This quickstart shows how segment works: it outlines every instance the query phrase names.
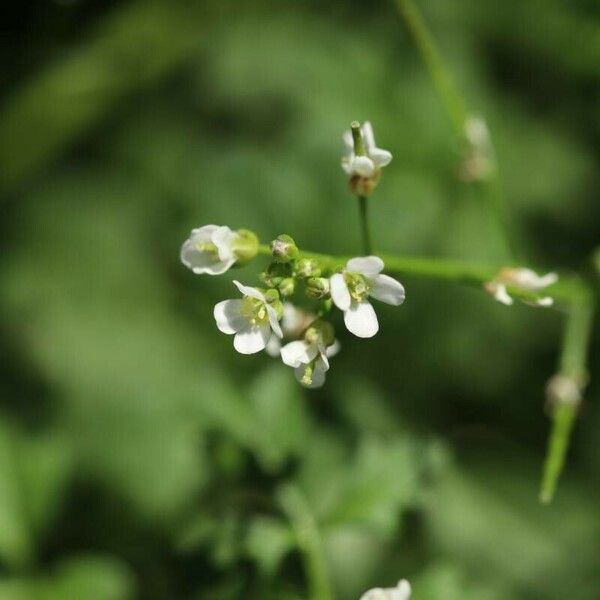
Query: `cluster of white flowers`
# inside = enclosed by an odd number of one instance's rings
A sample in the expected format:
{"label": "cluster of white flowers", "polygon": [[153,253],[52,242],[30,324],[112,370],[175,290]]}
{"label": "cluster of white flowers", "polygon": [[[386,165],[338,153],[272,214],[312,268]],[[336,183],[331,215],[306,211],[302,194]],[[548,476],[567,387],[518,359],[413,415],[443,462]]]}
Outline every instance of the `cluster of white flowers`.
{"label": "cluster of white flowers", "polygon": [[411,595],[411,586],[407,580],[403,579],[393,588],[375,588],[368,591],[361,596],[360,600],[409,600]]}
{"label": "cluster of white flowers", "polygon": [[[558,275],[553,272],[548,273],[542,276],[538,275],[530,269],[524,268],[507,268],[500,269],[498,274],[490,281],[485,284],[484,289],[499,302],[506,305],[513,305],[513,299],[509,293],[508,289],[512,288],[516,290],[525,292],[536,293],[547,287],[552,285],[558,281]],[[553,305],[553,298],[549,296],[543,296],[532,301],[526,300],[522,300],[527,304],[535,306],[548,307]]]}
{"label": "cluster of white flowers", "polygon": [[[379,331],[379,323],[370,298],[395,306],[402,304],[406,296],[402,283],[383,273],[384,263],[378,256],[364,256],[352,258],[343,266],[334,264],[326,258],[300,252],[292,238],[285,234],[277,237],[270,245],[271,262],[260,277],[264,287],[259,288],[232,281],[243,297],[219,302],[214,309],[214,317],[219,330],[233,337],[234,349],[243,354],[252,354],[265,350],[271,355],[280,357],[285,365],[292,367],[299,382],[309,388],[323,386],[330,359],[338,353],[340,346],[333,327],[327,318],[333,306],[341,310],[346,328],[358,338],[371,338]],[[219,275],[254,258],[258,252],[269,253],[253,232],[243,229],[235,231],[226,226],[206,225],[193,230],[182,246],[180,255],[182,263],[197,274]],[[390,152],[377,147],[370,122],[353,122],[350,130],[343,135],[347,153],[342,157],[342,167],[349,177],[351,189],[360,196],[368,196],[377,184],[383,167],[390,163],[392,156]],[[499,302],[508,305],[514,303],[510,293],[520,291],[534,293],[556,282],[558,276],[553,272],[540,277],[532,270],[504,268],[483,287]],[[472,146],[482,148],[487,144],[487,130],[484,123],[475,119],[469,121],[466,133]],[[304,291],[312,306],[305,310],[295,306],[290,300],[298,291]],[[534,297],[523,301],[540,306],[550,306],[553,301],[551,297]],[[411,590],[406,582],[401,582],[398,589]],[[364,596],[370,600],[377,596]]]}
{"label": "cluster of white flowers", "polygon": [[[271,355],[281,357],[284,364],[293,368],[297,379],[304,387],[313,388],[323,386],[330,359],[338,353],[340,348],[333,326],[326,318],[333,305],[343,311],[345,324],[349,331],[358,337],[367,338],[374,336],[379,328],[377,317],[369,299],[374,298],[397,307],[405,299],[404,287],[397,281],[381,272],[385,265],[377,256],[358,257],[349,260],[344,267],[333,271],[313,258],[303,258],[291,236],[281,235],[270,244],[273,261],[261,275],[265,288],[252,287],[233,280],[242,297],[218,302],[213,310],[217,328],[227,335],[232,335],[234,348],[242,354],[253,354],[265,350]],[[255,240],[256,236],[250,232],[235,232],[224,226],[209,225],[194,230],[182,246],[181,261],[196,274],[222,274],[242,259],[250,259],[251,248],[247,240]],[[314,312],[298,308],[288,300],[299,289],[304,289],[308,298],[316,305]],[[258,241],[253,246],[254,255],[258,250]],[[241,246],[244,251],[243,256],[238,251]],[[245,244],[240,244],[240,236]]]}

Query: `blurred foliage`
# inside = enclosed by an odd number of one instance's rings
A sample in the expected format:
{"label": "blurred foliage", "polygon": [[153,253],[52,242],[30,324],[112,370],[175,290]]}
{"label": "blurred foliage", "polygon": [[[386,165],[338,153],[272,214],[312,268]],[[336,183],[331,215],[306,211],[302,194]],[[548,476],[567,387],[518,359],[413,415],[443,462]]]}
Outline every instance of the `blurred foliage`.
{"label": "blurred foliage", "polygon": [[[195,277],[178,263],[178,246],[192,227],[211,222],[255,229],[264,241],[289,231],[304,248],[350,254],[359,247],[356,209],[339,168],[340,133],[353,118],[372,119],[380,144],[395,154],[372,203],[376,247],[389,252],[500,261],[504,250],[483,207],[455,175],[459,155],[450,126],[391,3],[150,1],[38,0],[18,6],[1,57],[6,77],[0,114],[2,211],[0,385],[0,600],[248,599],[299,600],[308,594],[294,527],[281,499],[294,488],[317,529],[336,598],[352,600],[368,587],[410,578],[418,600],[455,599],[594,600],[600,597],[600,499],[592,484],[599,477],[597,381],[592,380],[565,483],[552,507],[540,507],[535,499],[547,425],[542,413],[544,381],[553,373],[560,322],[556,314],[521,307],[507,310],[476,291],[407,279],[407,305],[396,311],[381,309],[382,332],[367,344],[338,331],[343,347],[323,389],[308,393],[298,387],[290,370],[267,356],[239,357],[213,325],[212,304],[232,293],[230,274],[218,279]],[[474,110],[487,118],[496,139],[503,189],[523,228],[531,261],[548,267],[581,268],[598,242],[600,12],[595,1],[419,2]],[[256,268],[250,264],[235,275],[251,284]],[[590,366],[598,371],[597,339]]]}

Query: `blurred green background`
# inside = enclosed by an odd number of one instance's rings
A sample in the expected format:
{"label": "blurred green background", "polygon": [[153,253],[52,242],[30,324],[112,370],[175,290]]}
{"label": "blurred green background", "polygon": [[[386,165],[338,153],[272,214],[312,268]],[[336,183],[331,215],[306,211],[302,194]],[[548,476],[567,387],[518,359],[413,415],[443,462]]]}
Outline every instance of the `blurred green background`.
{"label": "blurred green background", "polygon": [[[263,354],[242,358],[213,324],[212,305],[233,294],[232,277],[254,285],[264,259],[218,278],[195,276],[178,262],[179,247],[191,228],[210,222],[254,229],[265,242],[282,233],[292,234],[302,248],[346,254],[360,252],[356,208],[339,165],[342,132],[352,119],[372,120],[379,145],[395,154],[371,202],[375,246],[385,252],[503,263],[503,248],[478,197],[455,176],[460,153],[452,129],[393,4],[385,1],[165,1],[36,0],[13,4],[14,14],[3,26],[0,132],[1,253],[0,258],[0,600],[252,599],[297,600],[310,598],[304,561],[293,530],[313,521],[336,600],[353,600],[370,587],[411,579],[415,600],[597,600],[600,596],[600,473],[598,383],[593,378],[557,499],[549,508],[538,505],[537,491],[548,426],[543,407],[545,380],[554,373],[562,324],[560,313],[494,304],[483,292],[404,277],[408,300],[399,310],[380,304],[381,334],[369,341],[352,338],[337,321],[342,348],[321,391],[301,390],[289,368]],[[599,240],[600,6],[595,0],[419,0],[421,9],[473,111],[486,117],[496,143],[503,188],[524,236],[529,261],[544,268],[581,269]],[[591,353],[591,372],[599,365],[597,339]]]}

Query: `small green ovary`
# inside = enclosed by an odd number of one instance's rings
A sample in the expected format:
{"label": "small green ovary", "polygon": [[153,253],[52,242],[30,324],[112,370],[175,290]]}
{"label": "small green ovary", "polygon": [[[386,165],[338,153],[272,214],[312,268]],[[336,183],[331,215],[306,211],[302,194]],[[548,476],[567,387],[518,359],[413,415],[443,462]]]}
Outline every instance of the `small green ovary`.
{"label": "small green ovary", "polygon": [[213,243],[209,241],[198,241],[195,246],[198,251],[204,253],[211,254],[218,257],[218,250],[217,246]]}
{"label": "small green ovary", "polygon": [[350,294],[353,300],[357,302],[362,302],[367,298],[372,287],[369,281],[362,275],[358,273],[345,272],[344,275],[344,279],[347,285]]}
{"label": "small green ovary", "polygon": [[266,305],[262,300],[248,296],[243,299],[241,311],[242,315],[253,325],[257,326],[265,324],[269,322],[269,318]]}

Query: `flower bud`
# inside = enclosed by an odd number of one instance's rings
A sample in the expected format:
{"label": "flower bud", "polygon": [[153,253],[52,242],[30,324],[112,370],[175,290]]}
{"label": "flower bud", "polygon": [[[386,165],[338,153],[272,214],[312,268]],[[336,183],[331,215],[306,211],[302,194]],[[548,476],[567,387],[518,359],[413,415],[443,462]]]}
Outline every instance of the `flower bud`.
{"label": "flower bud", "polygon": [[306,292],[309,296],[317,299],[321,299],[327,297],[330,291],[330,287],[329,280],[325,278],[319,277],[313,277],[308,280],[306,286]]}
{"label": "flower bud", "polygon": [[313,277],[319,277],[321,274],[321,269],[318,264],[316,260],[307,258],[301,258],[297,263],[295,271],[296,275],[301,278],[306,279]]}
{"label": "flower bud", "polygon": [[281,319],[283,315],[283,305],[280,299],[280,295],[278,289],[269,289],[264,291],[265,301],[269,304],[275,309],[277,313],[278,319]]}
{"label": "flower bud", "polygon": [[276,239],[271,242],[271,249],[273,256],[277,262],[284,263],[297,259],[299,255],[299,251],[293,239],[289,235],[283,234],[277,237]]}
{"label": "flower bud", "polygon": [[294,293],[295,289],[295,280],[291,277],[287,277],[281,281],[278,285],[278,289],[281,296],[286,297],[290,296]]}
{"label": "flower bud", "polygon": [[285,278],[289,278],[292,274],[292,270],[289,264],[273,262],[267,268],[265,272],[261,273],[259,277],[264,284],[271,288],[278,287]]}
{"label": "flower bud", "polygon": [[243,264],[249,261],[255,257],[258,251],[259,245],[259,240],[255,233],[246,229],[241,229],[236,231],[237,235],[232,245],[233,250],[237,259],[237,264]]}

